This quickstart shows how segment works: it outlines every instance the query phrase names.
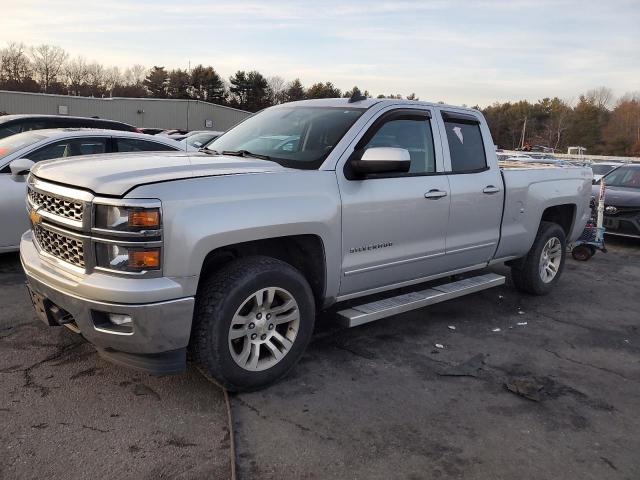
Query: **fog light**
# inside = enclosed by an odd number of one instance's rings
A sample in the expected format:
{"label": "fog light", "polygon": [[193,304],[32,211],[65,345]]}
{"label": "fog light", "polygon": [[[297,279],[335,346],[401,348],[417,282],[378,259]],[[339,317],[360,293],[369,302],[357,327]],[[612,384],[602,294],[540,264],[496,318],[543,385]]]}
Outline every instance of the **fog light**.
{"label": "fog light", "polygon": [[132,319],[130,315],[115,313],[109,313],[108,316],[110,322],[115,325],[122,326],[129,325],[132,323]]}

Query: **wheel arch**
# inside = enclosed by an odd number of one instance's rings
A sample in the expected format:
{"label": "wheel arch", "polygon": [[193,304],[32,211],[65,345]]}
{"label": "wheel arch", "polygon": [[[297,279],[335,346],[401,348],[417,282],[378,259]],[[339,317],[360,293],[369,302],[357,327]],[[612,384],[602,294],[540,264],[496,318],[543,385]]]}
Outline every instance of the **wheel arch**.
{"label": "wheel arch", "polygon": [[577,205],[575,204],[568,203],[566,204],[560,204],[547,207],[543,212],[540,220],[539,225],[544,221],[558,224],[564,231],[567,239],[571,236],[576,217]]}
{"label": "wheel arch", "polygon": [[320,236],[313,234],[300,234],[260,239],[227,245],[216,248],[207,253],[202,263],[199,279],[199,284],[212,273],[236,259],[256,255],[268,256],[286,262],[301,272],[308,282],[313,292],[316,305],[320,308],[323,304],[326,293],[327,263],[324,242]]}

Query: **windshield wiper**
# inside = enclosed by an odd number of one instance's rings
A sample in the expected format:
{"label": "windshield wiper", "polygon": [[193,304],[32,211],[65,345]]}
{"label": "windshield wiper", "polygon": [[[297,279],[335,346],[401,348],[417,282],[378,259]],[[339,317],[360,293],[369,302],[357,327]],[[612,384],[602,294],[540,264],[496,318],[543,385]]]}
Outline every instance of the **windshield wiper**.
{"label": "windshield wiper", "polygon": [[223,150],[222,155],[227,155],[243,157],[249,157],[261,159],[266,160],[270,160],[271,158],[270,157],[266,155],[262,155],[253,153],[246,150],[238,150],[236,151],[224,151]]}
{"label": "windshield wiper", "polygon": [[202,147],[198,149],[199,152],[206,153],[212,155],[220,155],[220,152],[219,152],[215,150],[209,149],[205,147]]}

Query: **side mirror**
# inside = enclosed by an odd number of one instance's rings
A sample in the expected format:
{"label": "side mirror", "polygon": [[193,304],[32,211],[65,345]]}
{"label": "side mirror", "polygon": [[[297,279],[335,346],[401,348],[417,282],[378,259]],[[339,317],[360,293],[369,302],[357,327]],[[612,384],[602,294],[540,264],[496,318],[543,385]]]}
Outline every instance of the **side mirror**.
{"label": "side mirror", "polygon": [[10,169],[13,176],[20,176],[28,174],[31,169],[36,163],[26,158],[21,158],[13,161],[9,164]]}
{"label": "side mirror", "polygon": [[402,172],[409,172],[411,160],[409,151],[403,148],[383,147],[373,147],[366,150],[359,159],[355,159],[351,160],[351,167],[354,173],[361,175],[379,173]]}

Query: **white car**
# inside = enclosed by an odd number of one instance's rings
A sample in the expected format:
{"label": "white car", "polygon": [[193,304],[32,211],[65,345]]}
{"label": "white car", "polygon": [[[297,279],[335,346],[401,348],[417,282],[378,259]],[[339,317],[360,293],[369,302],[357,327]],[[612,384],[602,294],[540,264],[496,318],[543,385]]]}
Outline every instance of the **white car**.
{"label": "white car", "polygon": [[40,161],[73,156],[130,152],[187,151],[198,150],[165,137],[151,136],[139,133],[100,129],[51,129],[24,132],[0,139],[0,252],[14,251],[18,250],[20,237],[30,227],[25,205],[25,180],[31,166]]}

